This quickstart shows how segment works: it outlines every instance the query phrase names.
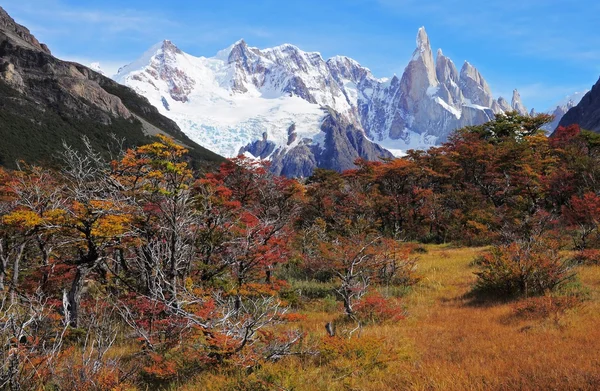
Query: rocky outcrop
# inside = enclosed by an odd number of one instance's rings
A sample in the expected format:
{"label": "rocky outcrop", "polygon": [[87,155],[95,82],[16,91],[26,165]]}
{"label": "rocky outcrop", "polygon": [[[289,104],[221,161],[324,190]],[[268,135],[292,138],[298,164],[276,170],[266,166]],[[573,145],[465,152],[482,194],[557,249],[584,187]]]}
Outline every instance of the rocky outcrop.
{"label": "rocky outcrop", "polygon": [[92,71],[78,64],[58,60],[40,48],[33,48],[21,46],[19,41],[9,40],[3,41],[0,47],[0,79],[13,88],[43,105],[54,105],[59,104],[74,113],[77,118],[93,117],[102,123],[108,125],[116,118],[128,119],[132,117],[131,113],[118,97],[107,93],[94,79],[89,77]]}

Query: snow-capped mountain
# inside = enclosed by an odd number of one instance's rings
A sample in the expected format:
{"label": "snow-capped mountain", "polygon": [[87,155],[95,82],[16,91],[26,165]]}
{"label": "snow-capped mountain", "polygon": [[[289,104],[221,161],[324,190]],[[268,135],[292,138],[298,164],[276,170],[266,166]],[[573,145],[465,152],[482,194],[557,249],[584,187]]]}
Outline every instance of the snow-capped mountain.
{"label": "snow-capped mountain", "polygon": [[[475,67],[466,62],[459,72],[451,60],[439,50],[435,62],[426,30],[422,27],[417,34],[417,47],[401,78],[378,79],[366,68],[348,57],[338,56],[325,61],[319,53],[307,52],[288,44],[266,49],[250,48],[243,39],[211,57],[196,57],[183,52],[169,41],[161,42],[150,49],[138,60],[120,69],[114,80],[133,88],[145,97],[165,115],[171,118],[196,142],[224,156],[234,156],[240,153],[273,160],[273,171],[304,175],[311,172],[310,166],[323,166],[325,160],[332,161],[326,154],[343,155],[348,164],[335,167],[341,169],[353,167],[351,157],[374,158],[387,153],[370,140],[398,154],[409,149],[425,148],[444,141],[452,131],[463,126],[483,123],[493,118],[496,113],[514,109],[526,112],[516,91],[510,104],[503,99],[495,100],[487,83]],[[294,167],[283,157],[291,153],[294,157]],[[342,125],[350,130],[331,133],[331,127],[338,129]],[[334,133],[336,149],[330,149]]]}

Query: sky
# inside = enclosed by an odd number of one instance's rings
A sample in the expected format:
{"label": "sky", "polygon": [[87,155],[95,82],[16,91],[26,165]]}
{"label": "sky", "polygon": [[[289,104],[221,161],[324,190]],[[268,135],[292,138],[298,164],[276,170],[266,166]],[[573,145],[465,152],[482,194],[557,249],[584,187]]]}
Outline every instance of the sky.
{"label": "sky", "polygon": [[434,53],[439,47],[460,68],[465,60],[476,66],[487,81],[496,97],[503,96],[510,100],[514,88],[518,89],[525,105],[538,111],[549,110],[568,95],[591,88],[600,75],[600,34],[597,29],[600,2],[596,0],[296,0],[160,0],[3,0],[1,5],[17,22],[26,26],[42,42],[46,43],[57,57],[86,64],[99,61],[106,73],[112,74],[120,67],[133,61],[154,44],[167,38],[188,54],[210,57],[243,37],[250,46],[262,48],[291,43],[306,51],[318,51],[325,59],[337,55],[347,55],[372,70],[376,77],[401,75],[413,52],[418,28],[425,25]]}

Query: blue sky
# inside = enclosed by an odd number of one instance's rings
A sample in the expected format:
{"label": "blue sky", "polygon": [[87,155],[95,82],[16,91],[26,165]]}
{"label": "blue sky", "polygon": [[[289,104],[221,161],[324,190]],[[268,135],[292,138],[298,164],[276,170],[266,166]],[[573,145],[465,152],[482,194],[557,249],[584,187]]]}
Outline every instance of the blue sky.
{"label": "blue sky", "polygon": [[600,76],[600,34],[597,30],[600,3],[596,0],[431,0],[225,0],[219,1],[197,0],[133,0],[127,1],[105,0],[4,0],[1,5],[20,23],[25,25],[59,57],[88,64],[98,60],[108,72],[134,60],[152,45],[164,39],[170,39],[183,50],[194,55],[210,56],[243,37],[249,45],[263,48],[290,42],[307,51],[319,51],[326,58],[339,54],[350,56],[369,68],[379,77],[401,74],[414,49],[417,30],[420,26],[426,26],[434,51],[439,47],[460,67],[465,60],[476,66],[488,81],[494,93],[510,99],[513,88],[519,88],[525,105],[542,111],[549,108],[568,94],[590,88]]}

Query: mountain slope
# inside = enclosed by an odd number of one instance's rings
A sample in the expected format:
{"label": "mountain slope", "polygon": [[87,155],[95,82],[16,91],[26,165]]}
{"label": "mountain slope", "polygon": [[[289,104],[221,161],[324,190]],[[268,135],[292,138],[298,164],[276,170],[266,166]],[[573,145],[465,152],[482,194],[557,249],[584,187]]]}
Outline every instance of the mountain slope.
{"label": "mountain slope", "polygon": [[144,98],[136,94],[130,89],[79,64],[59,60],[24,27],[17,23],[0,7],[0,139],[0,164],[13,168],[18,160],[53,165],[58,163],[63,141],[79,149],[83,146],[82,136],[87,136],[94,147],[106,154],[114,143],[114,137],[125,140],[125,147],[150,142],[149,134],[165,133],[190,148],[191,155],[198,164],[222,161],[221,157],[196,144],[183,133],[173,121],[163,116]]}
{"label": "mountain slope", "polygon": [[596,132],[600,132],[600,79],[585,96],[581,100],[576,106],[572,108],[564,115],[559,124],[559,126],[568,126],[572,124],[579,124],[584,129]]}

